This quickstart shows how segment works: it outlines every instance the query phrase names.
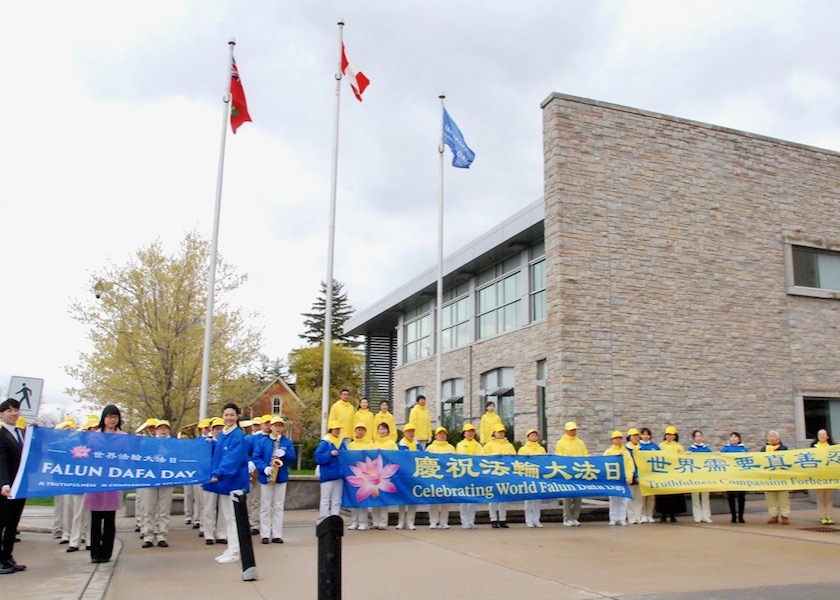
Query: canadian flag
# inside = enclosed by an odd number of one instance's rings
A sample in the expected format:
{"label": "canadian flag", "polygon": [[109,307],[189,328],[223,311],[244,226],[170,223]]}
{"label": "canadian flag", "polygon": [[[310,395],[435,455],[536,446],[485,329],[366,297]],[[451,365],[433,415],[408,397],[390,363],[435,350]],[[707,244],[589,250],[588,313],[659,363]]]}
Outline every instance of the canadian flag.
{"label": "canadian flag", "polygon": [[341,73],[347,78],[356,98],[362,102],[362,95],[371,81],[348,60],[344,44],[342,42]]}

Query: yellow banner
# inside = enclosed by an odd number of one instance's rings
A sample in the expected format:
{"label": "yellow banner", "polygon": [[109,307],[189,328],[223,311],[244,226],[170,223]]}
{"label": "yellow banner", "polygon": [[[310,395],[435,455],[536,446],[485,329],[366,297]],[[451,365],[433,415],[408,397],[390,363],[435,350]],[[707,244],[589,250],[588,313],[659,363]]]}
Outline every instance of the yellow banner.
{"label": "yellow banner", "polygon": [[640,452],[636,454],[639,484],[643,495],[658,495],[706,491],[776,491],[827,488],[840,488],[840,444],[823,449],[812,448],[780,451],[771,453],[758,452],[742,453],[678,453],[660,451]]}

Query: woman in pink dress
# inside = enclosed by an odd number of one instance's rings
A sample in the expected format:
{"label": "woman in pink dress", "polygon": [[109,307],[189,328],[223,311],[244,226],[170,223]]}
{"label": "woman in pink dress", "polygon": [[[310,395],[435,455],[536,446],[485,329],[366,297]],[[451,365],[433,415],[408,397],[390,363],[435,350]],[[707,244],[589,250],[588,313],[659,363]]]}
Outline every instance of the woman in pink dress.
{"label": "woman in pink dress", "polygon": [[[112,555],[116,531],[115,526],[115,518],[116,512],[122,505],[122,491],[115,491],[111,492],[104,492],[88,493],[84,495],[84,508],[91,511],[90,551],[92,563],[105,563],[110,561]],[[98,427],[95,431],[114,434],[125,434],[121,429],[121,415],[119,409],[113,405],[108,405],[103,410]]]}

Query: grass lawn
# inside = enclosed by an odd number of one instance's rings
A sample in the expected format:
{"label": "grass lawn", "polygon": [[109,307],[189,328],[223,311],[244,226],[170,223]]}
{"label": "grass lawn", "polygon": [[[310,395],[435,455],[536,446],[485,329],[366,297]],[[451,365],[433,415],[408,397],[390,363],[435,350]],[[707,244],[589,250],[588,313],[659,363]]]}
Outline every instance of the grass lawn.
{"label": "grass lawn", "polygon": [[42,497],[38,498],[32,498],[26,499],[25,505],[38,506],[53,506],[54,502],[52,497]]}

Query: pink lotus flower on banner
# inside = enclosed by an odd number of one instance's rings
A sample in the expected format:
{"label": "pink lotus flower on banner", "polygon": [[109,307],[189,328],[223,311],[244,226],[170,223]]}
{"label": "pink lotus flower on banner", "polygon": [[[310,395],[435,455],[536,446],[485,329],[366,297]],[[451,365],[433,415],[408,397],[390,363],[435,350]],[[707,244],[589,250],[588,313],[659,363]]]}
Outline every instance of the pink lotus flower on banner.
{"label": "pink lotus flower on banner", "polygon": [[374,461],[367,457],[364,462],[358,462],[354,465],[349,466],[354,475],[346,478],[347,483],[358,488],[355,499],[360,502],[371,496],[378,499],[380,492],[394,493],[397,489],[390,479],[400,467],[396,464],[383,465],[382,455],[378,455]]}
{"label": "pink lotus flower on banner", "polygon": [[88,458],[91,450],[89,447],[82,445],[76,446],[71,449],[71,458]]}

